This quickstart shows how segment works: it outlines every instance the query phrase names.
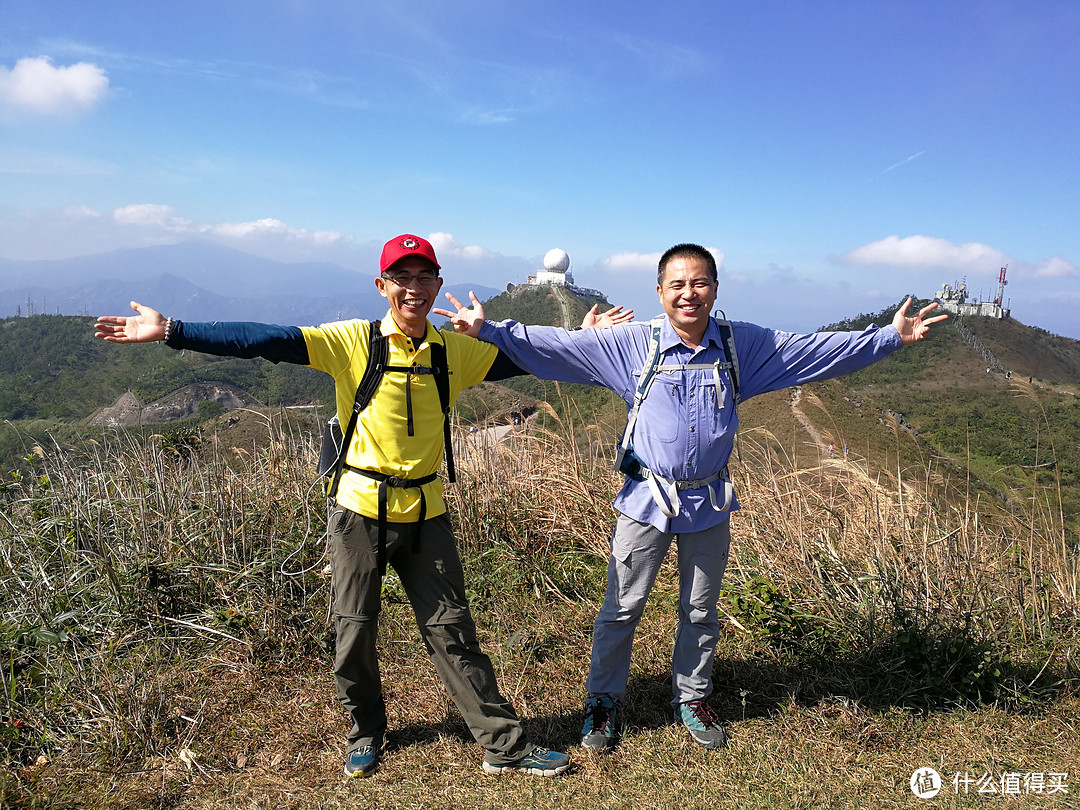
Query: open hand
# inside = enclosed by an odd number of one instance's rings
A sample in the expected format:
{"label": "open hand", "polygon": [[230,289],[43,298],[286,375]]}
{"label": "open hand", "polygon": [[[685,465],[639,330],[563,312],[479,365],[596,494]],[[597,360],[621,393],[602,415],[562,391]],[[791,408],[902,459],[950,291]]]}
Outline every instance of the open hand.
{"label": "open hand", "polygon": [[485,319],[483,306],[471,290],[469,294],[472,306],[468,308],[450,293],[444,293],[445,297],[456,307],[456,311],[437,308],[433,309],[433,313],[447,317],[455,330],[459,333],[468,335],[474,338],[478,337],[480,329]]}
{"label": "open hand", "polygon": [[153,309],[132,301],[129,306],[139,314],[135,316],[100,316],[95,324],[95,336],[110,342],[125,344],[161,341],[165,336],[166,318]]}
{"label": "open hand", "polygon": [[928,332],[931,324],[948,319],[947,313],[931,318],[923,317],[938,306],[936,300],[923,308],[914,316],[908,316],[907,312],[912,300],[910,296],[896,313],[893,320],[893,324],[901,338],[903,345],[909,345],[924,338]]}
{"label": "open hand", "polygon": [[594,304],[592,308],[586,313],[581,323],[581,328],[607,328],[619,324],[633,321],[633,310],[624,310],[622,305],[615,306],[603,313],[599,313],[599,304]]}

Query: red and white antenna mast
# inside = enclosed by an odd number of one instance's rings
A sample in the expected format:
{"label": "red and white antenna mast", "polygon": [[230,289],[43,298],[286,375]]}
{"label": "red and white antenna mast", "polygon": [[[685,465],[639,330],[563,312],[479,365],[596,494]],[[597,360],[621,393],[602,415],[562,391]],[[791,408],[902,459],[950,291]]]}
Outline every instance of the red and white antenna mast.
{"label": "red and white antenna mast", "polygon": [[1007,284],[1006,277],[1007,264],[1000,269],[998,289],[997,290],[997,295],[995,302],[999,307],[1003,306],[1004,287]]}

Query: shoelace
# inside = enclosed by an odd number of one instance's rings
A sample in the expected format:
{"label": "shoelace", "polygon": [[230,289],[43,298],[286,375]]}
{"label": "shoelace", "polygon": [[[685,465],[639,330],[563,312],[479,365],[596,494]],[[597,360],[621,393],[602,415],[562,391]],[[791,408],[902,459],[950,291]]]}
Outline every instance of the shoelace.
{"label": "shoelace", "polygon": [[717,728],[721,726],[721,720],[712,707],[704,698],[696,701],[691,701],[686,704],[690,709],[695,718],[707,729]]}
{"label": "shoelace", "polygon": [[603,731],[611,721],[611,715],[615,708],[606,706],[602,703],[598,702],[590,708],[589,713],[590,720],[594,731]]}

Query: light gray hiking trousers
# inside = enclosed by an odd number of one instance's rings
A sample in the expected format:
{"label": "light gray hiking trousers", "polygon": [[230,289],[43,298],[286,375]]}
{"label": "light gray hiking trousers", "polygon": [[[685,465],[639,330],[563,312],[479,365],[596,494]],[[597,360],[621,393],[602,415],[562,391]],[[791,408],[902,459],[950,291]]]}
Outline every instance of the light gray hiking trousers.
{"label": "light gray hiking trousers", "polygon": [[726,521],[703,531],[674,534],[665,532],[620,514],[612,536],[605,599],[594,625],[590,670],[586,682],[588,694],[606,694],[621,700],[627,691],[634,634],[660,567],[674,538],[677,545],[679,577],[679,597],[678,620],[672,663],[672,705],[707,697],[712,691],[712,668],[719,632],[717,604],[730,547],[730,522]]}
{"label": "light gray hiking trousers", "polygon": [[[387,560],[397,573],[413,609],[422,640],[445,687],[478,743],[485,749],[485,761],[500,765],[518,760],[532,750],[512,705],[500,695],[490,659],[480,649],[467,600],[461,562],[449,518],[445,514],[418,523],[388,523],[386,538]],[[376,648],[378,617],[381,606],[381,581],[376,564],[377,521],[335,505],[329,517],[328,530],[333,583],[333,610],[336,622],[337,642],[334,670],[338,696],[353,721],[348,740],[348,752],[367,744],[381,745],[388,725]]]}

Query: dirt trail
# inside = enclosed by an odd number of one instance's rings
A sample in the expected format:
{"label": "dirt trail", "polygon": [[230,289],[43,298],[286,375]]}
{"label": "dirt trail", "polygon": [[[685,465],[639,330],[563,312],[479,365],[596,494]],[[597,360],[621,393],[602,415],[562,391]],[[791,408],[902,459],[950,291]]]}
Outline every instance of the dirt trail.
{"label": "dirt trail", "polygon": [[562,312],[563,328],[568,330],[572,328],[570,321],[570,314],[569,303],[567,300],[565,291],[557,287],[553,287],[556,297],[560,304]]}

